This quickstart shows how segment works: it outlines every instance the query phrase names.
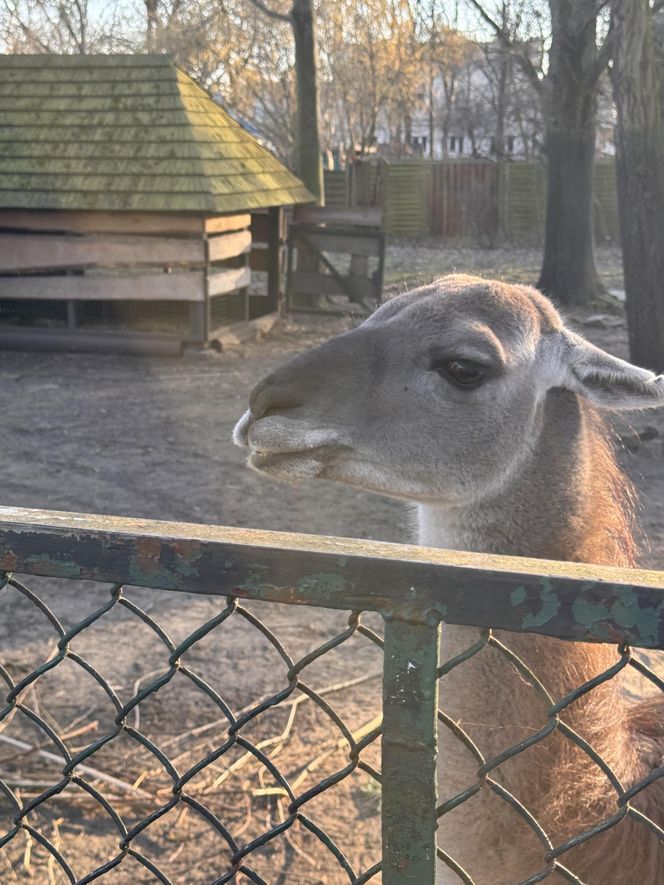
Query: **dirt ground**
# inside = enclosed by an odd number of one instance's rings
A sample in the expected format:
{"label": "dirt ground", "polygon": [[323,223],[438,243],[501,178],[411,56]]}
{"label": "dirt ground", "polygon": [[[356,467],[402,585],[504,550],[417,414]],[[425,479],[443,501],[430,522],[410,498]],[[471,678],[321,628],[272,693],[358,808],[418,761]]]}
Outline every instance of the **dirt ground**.
{"label": "dirt ground", "polygon": [[[231,427],[244,410],[251,386],[280,363],[346,327],[343,319],[296,320],[266,339],[226,353],[201,352],[178,359],[58,354],[0,353],[0,394],[3,412],[0,475],[3,505],[111,514],[393,540],[409,540],[410,518],[403,504],[330,484],[293,487],[261,478],[244,468],[244,455],[230,443]],[[380,708],[381,650],[341,613],[266,605],[250,607],[296,660],[337,635],[341,644],[307,666],[301,679],[317,691],[358,735]],[[237,611],[184,655],[185,664],[216,690],[233,711],[248,710],[285,688],[288,666],[270,634]],[[296,691],[280,706],[268,709],[248,722],[241,734],[266,752],[300,794],[348,764],[347,744],[323,707]],[[275,774],[238,746],[191,778],[187,792],[210,809],[244,846],[287,817],[287,800]],[[156,743],[183,773],[225,740],[227,723],[221,707],[179,672],[128,714],[128,723]],[[128,607],[120,602],[72,642],[72,648],[100,671],[123,703],[169,671],[165,642]],[[131,846],[178,885],[214,882],[228,870],[229,845],[192,805],[179,804],[135,837]],[[98,683],[76,663],[66,659],[25,692],[23,703],[64,737],[67,748],[76,753],[113,730],[114,709]],[[67,859],[79,879],[118,854],[118,828],[95,800],[73,785],[32,812],[33,823]],[[152,752],[127,735],[120,735],[86,762],[95,771],[85,777],[108,797],[128,827],[168,801],[172,780]],[[337,840],[356,873],[368,870],[379,857],[379,790],[369,771],[354,770],[343,782],[306,803],[305,814]],[[386,278],[392,292],[454,269],[531,282],[537,276],[538,250],[478,250],[399,242],[390,245]],[[664,568],[664,414],[635,415],[615,427],[622,461],[640,490],[642,524],[648,539],[643,565]],[[331,885],[350,881],[336,857],[316,834],[300,823],[251,853],[246,864],[271,885]],[[0,662],[16,682],[53,654],[58,635],[43,613],[13,587],[0,592]],[[0,726],[0,772],[23,802],[60,780],[55,762],[35,750],[53,750],[53,744],[25,713],[14,710]],[[223,610],[226,601],[131,588],[127,593],[176,643]],[[21,831],[0,853],[0,881],[68,882],[49,850]],[[67,628],[109,601],[109,588],[88,583],[26,579]],[[627,356],[625,320],[620,311],[601,306],[569,315],[580,332],[618,356]],[[130,855],[101,879],[114,885],[160,881],[154,872]],[[602,248],[597,259],[607,285],[620,288],[619,254]],[[362,755],[368,766],[379,764],[379,743],[375,740]],[[0,799],[0,829],[10,828],[11,805]],[[376,619],[364,618],[365,632],[381,631]],[[262,881],[240,873],[237,882]],[[6,739],[30,745],[29,752]]]}

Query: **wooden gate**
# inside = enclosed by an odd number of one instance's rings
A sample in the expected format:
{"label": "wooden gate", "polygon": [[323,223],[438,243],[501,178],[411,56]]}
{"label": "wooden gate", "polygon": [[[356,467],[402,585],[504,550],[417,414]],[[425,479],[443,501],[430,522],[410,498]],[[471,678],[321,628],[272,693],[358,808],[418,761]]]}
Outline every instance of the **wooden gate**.
{"label": "wooden gate", "polygon": [[478,238],[495,236],[498,228],[497,195],[498,180],[496,164],[482,161],[450,162],[433,162],[431,169],[432,174],[430,198],[431,235],[443,238]]}
{"label": "wooden gate", "polygon": [[371,313],[380,302],[382,297],[385,255],[385,234],[381,226],[382,215],[380,209],[332,209],[317,207],[301,207],[296,210],[294,221],[289,227],[288,246],[287,309],[292,311],[364,314]]}

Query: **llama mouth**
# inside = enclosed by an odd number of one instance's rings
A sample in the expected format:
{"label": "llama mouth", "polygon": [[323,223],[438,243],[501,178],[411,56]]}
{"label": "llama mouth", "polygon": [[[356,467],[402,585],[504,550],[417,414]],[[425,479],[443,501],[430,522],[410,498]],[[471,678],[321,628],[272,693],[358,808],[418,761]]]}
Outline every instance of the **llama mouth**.
{"label": "llama mouth", "polygon": [[269,450],[253,447],[247,462],[249,467],[259,472],[296,479],[317,476],[328,467],[332,458],[338,455],[345,447],[335,444],[325,444],[320,446],[295,449]]}

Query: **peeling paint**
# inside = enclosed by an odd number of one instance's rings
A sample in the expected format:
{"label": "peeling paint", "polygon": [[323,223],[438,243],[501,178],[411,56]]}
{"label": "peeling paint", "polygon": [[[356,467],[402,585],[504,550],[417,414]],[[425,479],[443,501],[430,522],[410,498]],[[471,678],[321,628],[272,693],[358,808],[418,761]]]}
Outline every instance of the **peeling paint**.
{"label": "peeling paint", "polygon": [[511,593],[510,598],[512,605],[516,606],[524,602],[527,598],[527,594],[526,590],[523,586],[519,586],[514,589]]}
{"label": "peeling paint", "polygon": [[615,634],[617,628],[637,637],[649,643],[656,644],[659,637],[659,625],[664,609],[664,600],[657,606],[640,606],[632,587],[619,587],[616,592],[617,598],[609,607],[608,602],[590,602],[578,597],[572,605],[572,611],[576,620],[584,625],[588,630],[595,629],[601,624],[605,635]]}
{"label": "peeling paint", "polygon": [[542,604],[539,612],[526,614],[523,618],[522,624],[525,629],[537,626],[541,626],[554,618],[558,612],[560,607],[560,601],[557,595],[553,590],[549,581],[544,580],[540,595]]}
{"label": "peeling paint", "polygon": [[30,554],[26,560],[35,570],[38,574],[68,578],[76,578],[80,577],[80,568],[75,562],[63,562],[62,560],[53,558],[47,553]]}
{"label": "peeling paint", "polygon": [[325,594],[330,593],[332,594],[342,592],[346,589],[346,581],[342,576],[335,573],[321,572],[306,576],[299,581],[297,585],[298,590],[304,593],[310,590],[314,587],[321,593]]}

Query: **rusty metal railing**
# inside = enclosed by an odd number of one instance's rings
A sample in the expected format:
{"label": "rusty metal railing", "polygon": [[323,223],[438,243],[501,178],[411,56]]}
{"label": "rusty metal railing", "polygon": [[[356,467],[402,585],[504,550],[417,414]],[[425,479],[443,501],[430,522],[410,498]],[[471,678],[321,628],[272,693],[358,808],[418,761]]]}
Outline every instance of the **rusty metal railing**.
{"label": "rusty metal railing", "polygon": [[[0,717],[0,847],[7,851],[21,839],[28,845],[38,843],[48,859],[50,881],[91,882],[122,865],[137,864],[159,882],[173,883],[160,858],[142,850],[140,837],[159,832],[159,822],[173,811],[186,811],[206,826],[221,847],[211,867],[186,876],[185,882],[267,882],[260,853],[299,826],[322,849],[343,880],[355,884],[381,880],[386,885],[434,885],[437,859],[466,884],[474,880],[436,840],[437,820],[484,787],[509,803],[542,842],[542,869],[527,881],[544,881],[550,874],[581,882],[565,864],[565,853],[630,816],[663,840],[661,825],[634,807],[631,800],[664,774],[664,768],[655,768],[640,782],[624,788],[599,755],[559,717],[562,711],[595,686],[631,666],[662,691],[664,682],[629,648],[664,649],[664,573],[461,553],[355,540],[75,514],[0,508],[0,601],[6,624],[11,624],[14,600],[25,602],[53,635],[53,648],[43,661],[24,672],[14,666],[16,647],[0,649],[0,682],[4,699]],[[546,738],[556,729],[601,767],[616,792],[615,814],[564,844],[554,845],[531,814],[490,775],[498,765]],[[514,745],[495,759],[485,759],[460,726],[439,710],[438,689],[441,678],[489,646],[502,651],[522,678],[539,687],[549,711],[541,731]],[[199,644],[237,619],[260,634],[284,665],[283,688],[237,710],[198,671],[194,660]],[[344,764],[301,789],[301,777],[291,783],[265,744],[247,736],[247,726],[298,697],[314,704],[337,736]],[[618,664],[556,702],[522,661],[496,638],[493,629],[535,633],[570,640],[619,644]],[[328,699],[308,682],[307,667],[359,635],[383,653],[382,717],[353,730]],[[380,787],[383,847],[375,861],[362,870],[310,809],[359,771]],[[178,677],[218,713],[214,736],[199,757],[180,765],[143,726],[137,713]],[[148,629],[159,650],[157,665],[122,699],[113,684],[113,673],[105,673],[76,648],[81,637],[119,609]],[[103,694],[110,713],[106,727],[88,741],[79,721],[75,748],[54,717],[30,699],[58,668],[77,667]],[[264,772],[283,801],[282,816],[245,841],[234,831],[235,817],[225,818],[214,804],[235,761],[218,771],[237,752]],[[347,627],[297,660],[252,609],[250,601],[348,611]],[[79,876],[76,861],[44,827],[50,813],[62,821],[61,803],[72,791],[109,824],[114,849]],[[180,641],[173,640],[154,614],[131,598],[134,587],[223,598],[218,611]],[[436,780],[437,724],[448,727],[476,758],[479,779],[472,787],[438,807]],[[78,594],[85,615],[66,627],[31,584],[31,577],[111,585],[106,603],[85,611],[86,583]],[[98,761],[107,749],[123,742],[148,754],[166,785],[153,794],[134,783],[104,772]],[[440,623],[485,627],[479,641],[452,661],[440,666]],[[121,814],[113,792],[119,785],[149,803],[142,813]],[[40,738],[32,743],[2,735],[8,723],[25,722]],[[43,783],[30,778],[30,762],[38,756],[56,767]],[[367,621],[367,613],[378,613],[384,624],[384,635]],[[197,778],[213,770],[215,776],[203,791]],[[380,766],[367,758],[381,741]],[[251,657],[237,666],[251,668]]]}

